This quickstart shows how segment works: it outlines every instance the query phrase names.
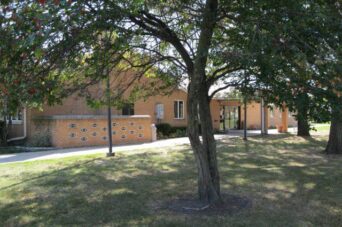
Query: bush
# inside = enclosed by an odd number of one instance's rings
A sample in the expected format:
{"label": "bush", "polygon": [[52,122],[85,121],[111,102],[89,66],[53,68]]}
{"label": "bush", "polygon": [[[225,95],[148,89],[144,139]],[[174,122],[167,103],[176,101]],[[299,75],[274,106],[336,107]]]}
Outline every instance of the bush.
{"label": "bush", "polygon": [[172,127],[170,124],[166,123],[156,124],[157,131],[157,135],[158,139],[174,138],[181,137],[185,137],[187,133],[186,128],[187,127]]}
{"label": "bush", "polygon": [[157,131],[157,133],[159,133],[165,136],[169,136],[172,132],[173,134],[173,129],[171,125],[167,123],[161,123],[156,125]]}
{"label": "bush", "polygon": [[175,136],[176,137],[183,137],[187,136],[186,129],[187,128],[184,128],[180,129],[176,129],[175,134],[174,132]]}
{"label": "bush", "polygon": [[53,144],[51,144],[51,139],[49,134],[47,133],[40,133],[35,135],[27,142],[27,144],[25,145],[32,147],[49,147]]}

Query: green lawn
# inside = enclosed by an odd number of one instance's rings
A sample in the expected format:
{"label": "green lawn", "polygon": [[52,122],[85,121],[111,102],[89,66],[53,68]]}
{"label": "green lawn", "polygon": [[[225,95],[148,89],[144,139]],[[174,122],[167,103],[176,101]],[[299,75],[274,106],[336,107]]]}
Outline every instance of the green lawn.
{"label": "green lawn", "polygon": [[169,212],[158,208],[163,202],[182,197],[183,193],[196,194],[196,169],[193,157],[189,147],[177,146],[118,154],[115,158],[105,158],[99,155],[73,157],[64,159],[0,165],[0,226],[36,225],[51,226],[79,225],[88,226],[229,226],[342,226],[342,157],[321,154],[326,142],[326,136],[317,136],[312,139],[299,138],[287,135],[286,136],[258,137],[251,138],[247,144],[240,139],[219,142],[219,159],[223,192],[251,198],[253,206],[236,214],[221,216],[188,216]]}
{"label": "green lawn", "polygon": [[314,123],[312,126],[317,130],[312,132],[315,134],[316,133],[329,133],[330,128],[330,124],[328,123]]}

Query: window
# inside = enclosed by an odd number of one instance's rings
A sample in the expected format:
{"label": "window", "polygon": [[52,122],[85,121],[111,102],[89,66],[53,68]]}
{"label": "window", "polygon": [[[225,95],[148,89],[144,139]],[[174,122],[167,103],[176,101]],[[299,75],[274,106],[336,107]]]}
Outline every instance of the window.
{"label": "window", "polygon": [[13,114],[14,115],[10,115],[7,117],[7,121],[13,124],[21,124],[23,119],[23,115],[22,110],[18,110],[18,111]]}
{"label": "window", "polygon": [[184,102],[182,101],[176,100],[178,101],[174,101],[174,118],[177,119],[184,119]]}
{"label": "window", "polygon": [[130,103],[126,104],[125,104],[122,109],[122,115],[134,115],[134,104]]}
{"label": "window", "polygon": [[156,118],[159,119],[164,119],[164,105],[162,104],[156,104]]}

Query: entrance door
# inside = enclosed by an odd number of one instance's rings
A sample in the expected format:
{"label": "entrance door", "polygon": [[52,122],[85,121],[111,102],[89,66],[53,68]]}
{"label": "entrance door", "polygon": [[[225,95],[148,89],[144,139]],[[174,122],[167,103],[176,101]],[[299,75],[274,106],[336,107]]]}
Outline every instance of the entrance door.
{"label": "entrance door", "polygon": [[238,129],[239,127],[239,107],[237,106],[227,106],[226,109],[226,114],[225,119],[226,129]]}
{"label": "entrance door", "polygon": [[239,107],[237,106],[221,106],[221,121],[220,128],[223,132],[224,131],[231,129],[239,129]]}

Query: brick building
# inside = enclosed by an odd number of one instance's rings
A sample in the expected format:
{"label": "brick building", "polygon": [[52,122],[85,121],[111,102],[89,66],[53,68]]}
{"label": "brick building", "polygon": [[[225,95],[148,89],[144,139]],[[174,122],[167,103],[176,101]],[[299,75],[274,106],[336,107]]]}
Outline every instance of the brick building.
{"label": "brick building", "polygon": [[[52,146],[61,147],[70,147],[103,145],[107,144],[108,137],[106,112],[106,108],[95,109],[88,106],[85,98],[76,94],[66,97],[61,105],[48,106],[44,106],[43,111],[36,109],[25,109],[19,112],[13,117],[9,132],[10,140],[25,139],[29,141],[40,140],[48,140]],[[173,126],[187,126],[187,112],[186,108],[187,92],[183,89],[175,89],[167,95],[153,95],[146,99],[139,99],[133,103],[125,105],[121,108],[112,108],[113,117],[112,136],[114,144],[126,144],[150,142],[154,139],[154,125],[160,123],[167,123]],[[264,107],[263,109],[261,103],[254,101],[247,104],[247,129],[261,129],[262,115],[264,118],[264,126],[268,128],[278,128],[283,131],[286,131],[288,126],[294,126],[296,122],[292,115],[287,110],[283,111],[275,108],[271,109]],[[244,111],[243,104],[238,100],[230,100],[215,98],[211,101],[211,109],[213,125],[216,131],[229,131],[229,129],[242,129],[244,124]],[[89,90],[94,93],[98,92],[95,88],[96,86]],[[144,84],[146,88],[150,84]]]}

